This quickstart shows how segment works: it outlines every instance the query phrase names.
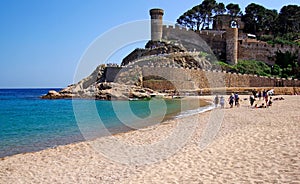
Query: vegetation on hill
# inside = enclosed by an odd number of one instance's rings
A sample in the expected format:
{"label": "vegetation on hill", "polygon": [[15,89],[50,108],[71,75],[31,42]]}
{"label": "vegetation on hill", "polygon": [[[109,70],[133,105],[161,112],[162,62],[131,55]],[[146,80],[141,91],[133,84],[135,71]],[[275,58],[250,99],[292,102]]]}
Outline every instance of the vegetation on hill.
{"label": "vegetation on hill", "polygon": [[297,55],[290,52],[283,53],[279,51],[276,54],[275,60],[275,64],[272,66],[270,66],[264,63],[264,62],[252,60],[239,60],[237,64],[235,65],[230,65],[224,62],[220,61],[214,64],[213,69],[220,69],[229,72],[233,72],[245,74],[252,74],[262,76],[271,76],[285,78],[296,78],[300,79],[300,67],[297,60],[298,60]]}
{"label": "vegetation on hill", "polygon": [[300,79],[300,67],[298,61],[297,55],[293,53],[289,52],[282,53],[281,51],[277,51],[276,54],[276,56],[275,65],[273,66],[272,73],[274,75],[285,78],[289,77],[296,78]]}
{"label": "vegetation on hill", "polygon": [[241,10],[238,4],[231,3],[225,6],[222,2],[219,3],[214,0],[204,0],[198,5],[197,5],[183,13],[177,20],[177,24],[188,28],[194,30],[208,29],[212,23],[214,15],[222,15],[226,14],[231,16],[233,18],[239,16],[245,24],[244,32],[253,34],[257,35],[259,39],[266,40],[270,43],[289,44],[300,44],[300,6],[296,5],[287,5],[282,7],[278,14],[277,10],[268,9],[258,4],[252,3],[247,6],[244,13]]}
{"label": "vegetation on hill", "polygon": [[244,74],[250,74],[262,76],[271,76],[271,67],[264,63],[259,61],[251,60],[239,60],[237,64],[235,65],[230,65],[226,63],[221,61],[216,63],[222,70],[230,72],[234,72]]}

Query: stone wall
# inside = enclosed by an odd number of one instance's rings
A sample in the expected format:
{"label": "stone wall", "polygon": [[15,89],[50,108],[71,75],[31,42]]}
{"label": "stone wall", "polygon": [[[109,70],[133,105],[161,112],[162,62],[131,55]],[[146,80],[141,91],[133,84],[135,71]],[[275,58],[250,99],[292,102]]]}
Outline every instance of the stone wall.
{"label": "stone wall", "polygon": [[[194,69],[175,68],[159,67],[142,67],[142,73],[143,77],[151,75],[158,76],[166,79],[168,81],[156,81],[159,85],[163,87],[161,90],[167,89],[171,88],[169,84],[170,81],[177,90],[198,90],[204,88],[212,88],[235,87],[291,87],[300,87],[300,81],[296,80],[280,78],[266,77],[244,74],[229,73],[218,71],[213,71]],[[144,87],[148,87],[150,88],[155,85],[155,81],[150,82],[146,81],[148,82],[143,83]],[[164,85],[169,87],[164,89]],[[154,88],[157,89],[157,87]]]}
{"label": "stone wall", "polygon": [[300,48],[299,46],[287,45],[282,45],[278,44],[272,45],[268,44],[265,42],[251,42],[241,41],[239,42],[238,53],[238,57],[239,59],[250,60],[255,60],[262,61],[268,64],[273,65],[275,61],[274,62],[274,57],[277,51],[280,51],[284,53],[288,51],[292,53],[297,53],[298,55],[299,61],[300,63]]}
{"label": "stone wall", "polygon": [[214,53],[218,59],[224,60],[225,62],[226,58],[226,46],[225,31],[206,30],[198,31],[188,30],[184,28],[182,28],[178,26],[163,26],[163,32],[162,39],[171,41],[173,40],[180,41],[187,50],[188,51],[201,51],[209,53]]}
{"label": "stone wall", "polygon": [[130,84],[135,84],[142,81],[144,77],[151,76],[157,76],[166,80],[155,80],[143,81],[144,86],[150,88],[156,83],[161,83],[157,85],[162,87],[162,90],[171,88],[170,81],[176,89],[181,90],[192,90],[206,88],[238,87],[300,87],[300,80],[298,80],[260,76],[244,74],[229,73],[220,71],[215,71],[195,69],[189,69],[173,67],[165,67],[145,66],[141,67],[137,66],[133,66],[131,67],[107,67],[104,73],[106,82],[114,82],[117,78],[119,82]]}

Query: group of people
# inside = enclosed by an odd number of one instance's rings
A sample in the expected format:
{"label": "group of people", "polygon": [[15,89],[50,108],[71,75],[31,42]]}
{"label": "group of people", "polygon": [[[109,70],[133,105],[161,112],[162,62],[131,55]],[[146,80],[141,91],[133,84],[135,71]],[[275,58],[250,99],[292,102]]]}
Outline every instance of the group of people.
{"label": "group of people", "polygon": [[[229,98],[229,100],[228,98],[229,103],[231,109],[235,103],[235,106],[239,107],[239,97],[238,93],[232,93]],[[223,107],[224,109],[225,104],[225,100],[223,96],[222,96],[219,98],[218,94],[217,94],[214,99],[215,108],[216,106],[217,108],[219,103],[222,109]]]}
{"label": "group of people", "polygon": [[[250,104],[251,107],[256,108],[265,108],[271,106],[273,102],[272,99],[272,97],[273,93],[271,93],[268,91],[263,90],[258,92],[253,91],[249,98]],[[233,93],[229,96],[228,101],[231,109],[234,105],[237,107],[239,107],[240,103],[240,99],[238,93]],[[224,108],[225,102],[225,100],[223,96],[219,97],[218,94],[217,94],[214,99],[214,104],[217,108],[220,103],[221,108]],[[263,101],[261,105],[258,104],[262,98]],[[254,102],[256,101],[256,98],[258,98],[258,103],[257,102],[254,106]]]}
{"label": "group of people", "polygon": [[233,104],[238,107],[239,107],[239,97],[238,93],[232,93],[229,98],[229,104],[231,109],[233,106]]}
{"label": "group of people", "polygon": [[[262,91],[257,92],[253,91],[251,96],[250,94],[250,105],[251,107],[260,108],[265,108],[271,106],[273,102],[272,100],[272,96],[270,96],[274,94],[264,90],[263,91]],[[263,101],[261,105],[258,105],[258,103],[254,105],[254,103],[256,100],[257,97],[260,102],[261,98]]]}
{"label": "group of people", "polygon": [[219,98],[217,94],[214,99],[214,100],[215,107],[217,107],[219,103],[222,109],[223,107],[224,109],[225,104],[225,100],[223,96],[222,96]]}

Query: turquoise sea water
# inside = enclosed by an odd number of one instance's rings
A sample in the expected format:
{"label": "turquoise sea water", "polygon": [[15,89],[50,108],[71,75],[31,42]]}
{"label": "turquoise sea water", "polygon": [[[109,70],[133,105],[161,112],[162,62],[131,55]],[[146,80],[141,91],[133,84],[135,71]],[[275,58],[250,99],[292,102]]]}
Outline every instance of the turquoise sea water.
{"label": "turquoise sea water", "polygon": [[180,100],[169,100],[165,101],[161,99],[152,101],[114,101],[74,100],[67,99],[51,100],[39,99],[40,96],[47,93],[50,89],[0,89],[0,157],[26,152],[41,150],[47,148],[98,137],[108,135],[111,133],[124,132],[133,129],[140,128],[155,124],[160,122],[164,119],[183,115],[189,113],[189,111],[182,112],[182,104]]}

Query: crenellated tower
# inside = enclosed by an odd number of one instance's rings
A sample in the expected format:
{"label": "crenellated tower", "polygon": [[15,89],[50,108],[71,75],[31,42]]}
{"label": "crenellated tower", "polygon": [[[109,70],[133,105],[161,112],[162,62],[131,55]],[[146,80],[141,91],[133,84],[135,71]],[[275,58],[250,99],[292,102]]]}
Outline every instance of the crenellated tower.
{"label": "crenellated tower", "polygon": [[161,41],[162,37],[163,29],[163,19],[164,11],[161,9],[155,8],[150,10],[151,22],[151,40],[154,41]]}

